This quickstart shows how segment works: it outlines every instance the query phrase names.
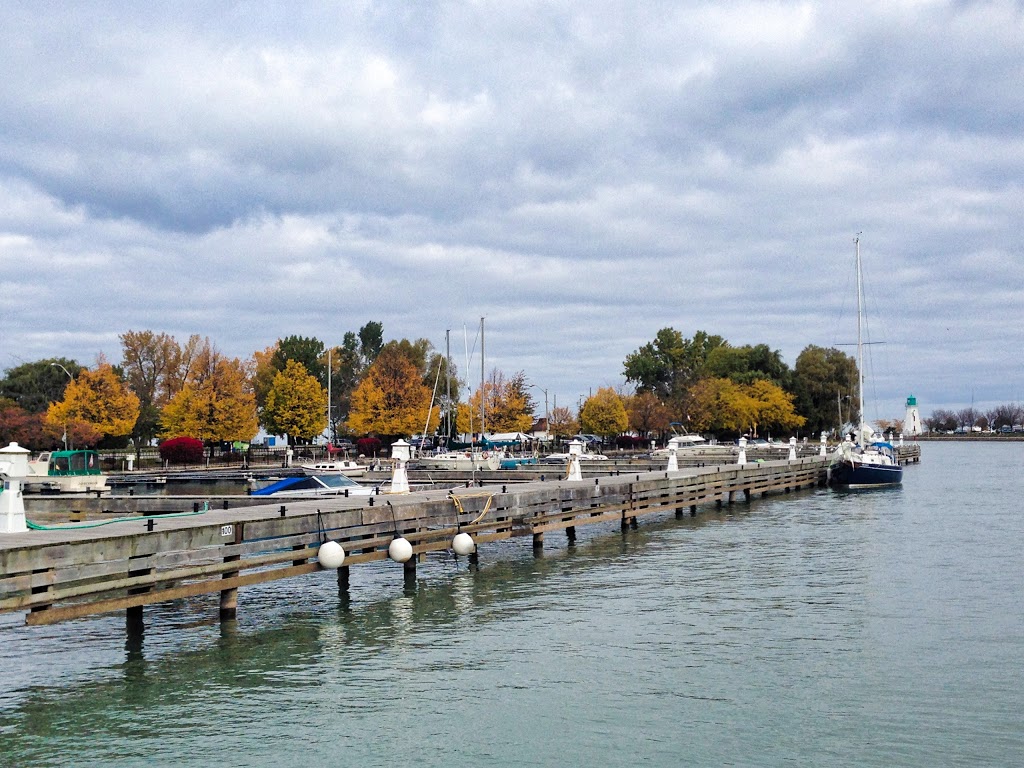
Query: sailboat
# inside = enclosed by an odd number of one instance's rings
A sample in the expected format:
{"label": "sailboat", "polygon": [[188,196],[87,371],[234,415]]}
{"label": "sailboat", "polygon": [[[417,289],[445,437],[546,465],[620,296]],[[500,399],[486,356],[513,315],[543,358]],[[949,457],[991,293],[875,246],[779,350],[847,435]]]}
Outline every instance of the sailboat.
{"label": "sailboat", "polygon": [[865,422],[863,339],[863,284],[859,237],[854,238],[856,250],[857,298],[857,365],[860,406],[860,422],[856,436],[848,436],[835,451],[828,470],[828,482],[834,487],[850,489],[862,489],[898,485],[902,482],[903,471],[893,446],[888,442],[875,439],[873,431]]}

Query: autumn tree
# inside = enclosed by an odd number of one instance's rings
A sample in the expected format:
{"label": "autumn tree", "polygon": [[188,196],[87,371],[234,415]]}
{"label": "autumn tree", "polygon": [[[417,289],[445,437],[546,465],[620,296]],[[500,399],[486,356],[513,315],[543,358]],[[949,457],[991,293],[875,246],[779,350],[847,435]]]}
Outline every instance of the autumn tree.
{"label": "autumn tree", "polygon": [[258,410],[262,410],[264,406],[275,377],[280,371],[274,364],[274,358],[277,348],[276,344],[261,350],[253,352],[251,384]]}
{"label": "autumn tree", "polygon": [[623,399],[629,420],[629,427],[642,436],[648,436],[655,431],[663,432],[669,429],[672,414],[653,392],[645,391]]}
{"label": "autumn tree", "polygon": [[579,424],[577,420],[570,409],[566,407],[555,407],[550,410],[548,421],[548,432],[557,440],[575,434],[579,431]]}
{"label": "autumn tree", "polygon": [[44,429],[44,414],[32,413],[21,407],[12,399],[0,396],[0,445],[6,445],[12,442],[17,442],[21,447],[37,451],[55,448],[59,445],[55,437]]}
{"label": "autumn tree", "polygon": [[600,389],[585,401],[580,416],[581,429],[585,432],[599,435],[605,438],[613,437],[625,431],[630,424],[622,398],[611,386]]}
{"label": "autumn tree", "polygon": [[[110,364],[102,363],[94,370],[84,369],[67,387],[63,400],[50,406],[45,417],[46,425],[52,434],[92,429],[102,437],[124,437],[131,433],[140,412],[139,399],[117,375]],[[79,433],[80,443],[94,444],[97,440],[91,440]]]}
{"label": "autumn tree", "polygon": [[277,373],[268,392],[262,415],[263,424],[270,433],[284,434],[307,441],[322,433],[327,423],[327,392],[314,377],[308,373],[304,365],[294,360],[288,360],[284,370]]}
{"label": "autumn tree", "polygon": [[525,375],[521,370],[508,379],[499,369],[492,369],[490,376],[483,384],[482,393],[480,387],[472,394],[466,407],[459,409],[458,431],[463,433],[480,432],[481,394],[484,399],[484,427],[487,432],[525,432],[532,426],[535,405],[531,396]]}
{"label": "autumn tree", "polygon": [[754,403],[754,416],[750,426],[756,435],[758,428],[777,433],[785,433],[804,427],[806,419],[797,413],[794,406],[794,396],[775,383],[764,379],[758,379],[743,387],[744,392]]}
{"label": "autumn tree", "polygon": [[161,435],[165,437],[190,436],[208,443],[224,441],[249,441],[259,429],[255,401],[246,364],[238,359],[227,359],[207,342],[197,354],[189,380],[164,408],[161,414]]}
{"label": "autumn tree", "polygon": [[756,437],[759,429],[782,431],[801,427],[805,422],[804,418],[795,412],[792,396],[777,385],[767,380],[757,380],[749,384],[739,384],[727,378],[705,378],[698,382],[691,390],[691,425],[698,431],[725,432],[739,433],[749,432]]}
{"label": "autumn tree", "polygon": [[160,412],[171,396],[171,392],[181,375],[180,367],[183,359],[182,349],[173,337],[165,333],[147,331],[127,331],[119,337],[122,345],[122,366],[127,384],[140,399],[140,414],[133,431],[137,446],[147,443],[158,433]]}
{"label": "autumn tree", "polygon": [[373,433],[386,436],[407,435],[423,430],[425,424],[437,425],[437,408],[429,416],[431,391],[423,382],[421,372],[398,345],[385,346],[370,366],[365,377],[352,393],[352,405],[347,424],[352,432],[358,434]]}

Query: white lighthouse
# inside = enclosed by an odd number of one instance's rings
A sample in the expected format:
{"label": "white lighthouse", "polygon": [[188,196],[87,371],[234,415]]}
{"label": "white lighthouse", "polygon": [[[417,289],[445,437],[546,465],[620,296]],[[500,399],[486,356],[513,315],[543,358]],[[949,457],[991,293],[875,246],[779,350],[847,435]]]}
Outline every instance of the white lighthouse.
{"label": "white lighthouse", "polygon": [[908,437],[915,438],[922,434],[922,429],[920,415],[916,399],[912,394],[907,398],[906,405],[906,412],[903,427],[903,434]]}

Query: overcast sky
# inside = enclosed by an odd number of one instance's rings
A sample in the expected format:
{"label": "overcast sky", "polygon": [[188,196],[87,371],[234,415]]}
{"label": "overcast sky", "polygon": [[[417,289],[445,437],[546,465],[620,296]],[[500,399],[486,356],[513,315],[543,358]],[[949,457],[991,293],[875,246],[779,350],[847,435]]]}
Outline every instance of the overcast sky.
{"label": "overcast sky", "polygon": [[[915,394],[923,410],[1024,401],[1024,231],[1024,6],[1013,2],[455,2],[353,2],[296,10],[291,3],[79,3],[51,6],[9,0],[0,5],[0,368],[62,355],[92,366],[98,354],[120,361],[119,333],[134,329],[209,337],[226,355],[245,357],[287,335],[313,335],[332,345],[370,320],[382,321],[386,338],[428,338],[442,352],[447,328],[458,368],[466,374],[465,334],[473,347],[481,316],[486,317],[486,367],[525,375],[562,406],[599,387],[623,385],[622,360],[665,327],[720,334],[735,345],[766,343],[792,366],[803,347],[856,341],[854,235],[861,234],[871,340],[870,417],[902,417],[905,396]],[[467,378],[479,381],[479,357],[473,357]]]}

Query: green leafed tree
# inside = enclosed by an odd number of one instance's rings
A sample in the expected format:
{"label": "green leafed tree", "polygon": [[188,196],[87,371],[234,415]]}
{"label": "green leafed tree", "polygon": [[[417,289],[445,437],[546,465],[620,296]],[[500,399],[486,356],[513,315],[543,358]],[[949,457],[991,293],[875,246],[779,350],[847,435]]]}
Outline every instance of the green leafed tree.
{"label": "green leafed tree", "polygon": [[696,332],[692,339],[685,339],[679,331],[671,328],[662,328],[654,339],[626,357],[623,372],[627,381],[636,384],[638,392],[652,392],[670,408],[674,419],[686,422],[689,389],[706,374],[705,369],[708,358],[712,351],[727,344],[722,337],[701,331]]}
{"label": "green leafed tree", "polygon": [[314,377],[322,385],[326,385],[326,369],[323,358],[326,348],[322,341],[314,337],[304,337],[292,335],[279,340],[271,359],[272,366],[279,371],[284,371],[288,361],[294,361],[302,364],[308,373]]}
{"label": "green leafed tree", "polygon": [[0,382],[0,397],[5,397],[13,401],[19,407],[30,413],[42,414],[46,412],[52,402],[61,400],[71,380],[68,376],[75,377],[84,369],[77,362],[64,358],[51,358],[35,362],[22,364],[6,371],[4,377]]}
{"label": "green leafed tree", "polygon": [[859,410],[856,361],[853,357],[836,349],[809,345],[798,355],[793,372],[793,387],[797,411],[807,419],[806,428],[812,434],[838,429],[845,422],[855,423]]}

